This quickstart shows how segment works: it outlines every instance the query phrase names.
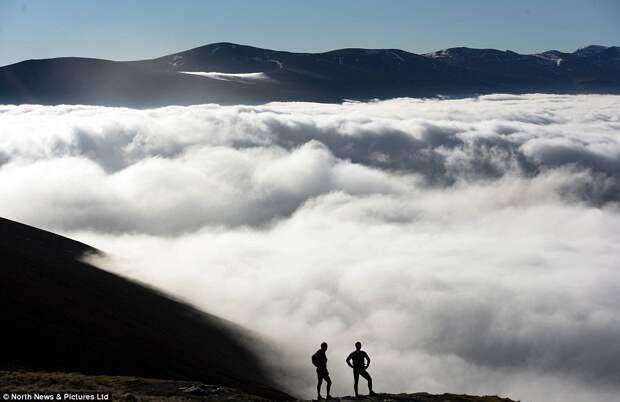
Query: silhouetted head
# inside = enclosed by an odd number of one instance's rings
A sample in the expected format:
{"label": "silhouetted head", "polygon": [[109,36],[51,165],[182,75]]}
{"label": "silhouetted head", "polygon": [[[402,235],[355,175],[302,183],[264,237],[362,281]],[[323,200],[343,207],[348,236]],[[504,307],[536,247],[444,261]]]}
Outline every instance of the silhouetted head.
{"label": "silhouetted head", "polygon": [[322,342],[321,345],[321,349],[325,351],[326,349],[327,351],[328,346],[326,342]]}
{"label": "silhouetted head", "polygon": [[362,345],[361,346],[361,341],[360,343],[359,341],[355,343],[355,346],[357,350],[360,350]]}

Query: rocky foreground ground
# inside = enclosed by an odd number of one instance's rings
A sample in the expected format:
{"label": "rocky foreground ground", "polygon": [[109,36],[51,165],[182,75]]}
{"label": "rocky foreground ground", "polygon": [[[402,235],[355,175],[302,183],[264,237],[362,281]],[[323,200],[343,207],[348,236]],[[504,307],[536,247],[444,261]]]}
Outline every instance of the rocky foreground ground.
{"label": "rocky foreground ground", "polygon": [[[62,393],[68,391],[87,391],[110,392],[113,402],[144,401],[187,402],[196,401],[250,401],[265,402],[267,399],[244,393],[231,388],[188,381],[164,380],[119,376],[88,376],[76,373],[58,373],[15,371],[0,371],[0,394],[33,392],[46,393]],[[335,399],[339,401],[416,402],[516,402],[512,400],[493,396],[474,396],[449,394],[433,395],[425,393],[401,394],[386,394],[380,393],[375,396],[355,398],[350,396],[339,397]]]}

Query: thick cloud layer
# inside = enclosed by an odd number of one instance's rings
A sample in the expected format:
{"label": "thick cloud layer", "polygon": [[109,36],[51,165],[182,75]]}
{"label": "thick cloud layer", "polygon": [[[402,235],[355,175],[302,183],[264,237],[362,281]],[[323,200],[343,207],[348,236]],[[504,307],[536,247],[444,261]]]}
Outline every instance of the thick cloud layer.
{"label": "thick cloud layer", "polygon": [[373,360],[372,371],[379,391],[408,391],[494,393],[535,401],[603,401],[620,391],[620,272],[620,96],[496,95],[464,100],[398,100],[336,105],[293,103],[228,107],[209,105],[143,110],[73,106],[0,106],[0,215],[73,235],[112,254],[97,264],[162,288],[209,311],[241,323],[273,340],[284,351],[270,361],[289,375],[282,380],[303,395],[312,396],[314,376],[308,357],[323,339],[329,342],[330,367],[337,392],[350,393],[351,377],[343,361],[357,339],[362,340]]}

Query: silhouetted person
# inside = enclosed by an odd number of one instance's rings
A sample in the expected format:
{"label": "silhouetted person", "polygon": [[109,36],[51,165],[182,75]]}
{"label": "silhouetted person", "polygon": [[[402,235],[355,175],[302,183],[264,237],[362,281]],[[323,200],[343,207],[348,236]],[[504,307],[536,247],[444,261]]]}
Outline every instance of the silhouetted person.
{"label": "silhouetted person", "polygon": [[331,399],[334,398],[330,395],[331,381],[327,367],[327,362],[326,351],[328,347],[327,343],[323,342],[320,349],[312,356],[312,363],[316,366],[317,376],[317,399],[321,400],[321,387],[323,379],[326,383],[327,399]]}
{"label": "silhouetted person", "polygon": [[359,376],[361,376],[367,380],[368,384],[369,391],[369,395],[375,395],[372,389],[372,379],[366,370],[370,363],[370,359],[366,352],[361,350],[361,342],[356,342],[355,344],[356,350],[354,351],[347,357],[346,362],[353,369],[354,381],[354,386],[355,396],[358,397],[358,386]]}

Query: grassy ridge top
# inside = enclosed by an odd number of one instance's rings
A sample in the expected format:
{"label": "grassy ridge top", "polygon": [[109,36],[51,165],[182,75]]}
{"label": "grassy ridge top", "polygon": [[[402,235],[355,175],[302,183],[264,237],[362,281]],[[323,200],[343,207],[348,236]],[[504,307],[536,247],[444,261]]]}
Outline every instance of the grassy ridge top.
{"label": "grassy ridge top", "polygon": [[[135,377],[113,376],[89,376],[77,373],[41,372],[9,371],[0,371],[0,392],[48,392],[81,391],[111,392],[113,401],[154,401],[173,402],[208,401],[250,401],[265,402],[270,400],[253,395],[228,387],[204,384],[199,382],[152,379]],[[425,393],[401,394],[385,394],[381,393],[373,397],[365,397],[355,398],[350,396],[336,397],[337,401],[418,402],[516,402],[512,400],[495,396],[478,396],[447,394],[436,395]]]}

